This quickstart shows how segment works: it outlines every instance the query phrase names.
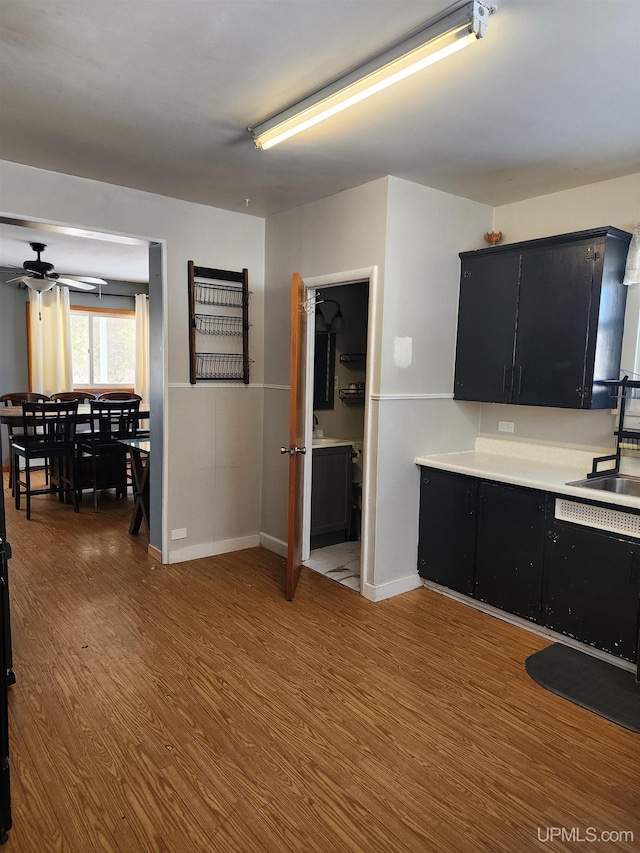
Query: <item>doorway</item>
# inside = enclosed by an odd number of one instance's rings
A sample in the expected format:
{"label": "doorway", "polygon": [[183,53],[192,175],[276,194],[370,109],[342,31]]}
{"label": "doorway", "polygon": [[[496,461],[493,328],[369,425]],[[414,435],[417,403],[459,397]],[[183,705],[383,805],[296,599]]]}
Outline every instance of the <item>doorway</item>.
{"label": "doorway", "polygon": [[367,423],[369,391],[367,381],[371,347],[369,341],[370,281],[368,277],[339,280],[308,290],[309,302],[314,308],[310,315],[307,348],[307,419],[310,425],[308,446],[312,451],[305,456],[305,482],[303,500],[303,565],[359,592],[364,581],[363,562],[363,543],[366,539],[363,505],[367,451]]}
{"label": "doorway", "polygon": [[[128,262],[135,263],[134,253],[141,251],[148,254],[148,282],[150,325],[150,412],[154,433],[154,442],[151,454],[150,500],[152,521],[149,536],[149,552],[160,559],[162,552],[163,456],[164,378],[164,330],[163,243],[149,239],[97,231],[83,227],[74,227],[4,215],[0,219],[0,225],[7,226],[10,231],[24,232],[24,243],[43,232],[48,243],[56,243],[58,253],[62,254],[62,250],[85,253],[84,244],[88,245],[90,254],[94,251],[103,255],[107,246],[123,253]],[[108,299],[108,290],[103,296]]]}

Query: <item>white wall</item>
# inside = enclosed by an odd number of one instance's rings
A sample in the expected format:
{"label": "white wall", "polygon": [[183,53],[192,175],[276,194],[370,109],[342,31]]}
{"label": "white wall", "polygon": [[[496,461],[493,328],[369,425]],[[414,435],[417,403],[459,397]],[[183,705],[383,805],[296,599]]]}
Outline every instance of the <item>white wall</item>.
{"label": "white wall", "polygon": [[[374,523],[370,528],[372,559],[367,568],[365,594],[375,600],[417,585],[418,470],[412,460],[418,455],[473,445],[478,428],[479,406],[453,403],[452,392],[460,251],[482,245],[483,234],[492,227],[492,208],[393,178],[382,179],[267,220],[266,327],[265,359],[283,389],[266,388],[264,461],[263,531],[266,543],[286,539],[286,463],[276,461],[276,445],[286,442],[288,414],[289,314],[280,304],[285,295],[289,306],[290,275],[295,269],[306,278],[377,265],[377,288],[370,290],[371,337],[378,345],[367,381],[370,430],[368,495],[372,503]],[[396,348],[396,338],[411,339],[411,363],[400,357],[408,352],[408,343]]]}
{"label": "white wall", "polygon": [[[378,433],[376,499],[376,541],[374,574],[366,579],[365,594],[373,598],[385,597],[416,579],[419,494],[419,472],[413,460],[419,455],[472,447],[478,430],[479,405],[454,403],[452,397],[459,282],[459,252],[482,246],[484,233],[491,228],[492,208],[396,178],[390,178],[388,196],[380,394],[374,401]],[[410,340],[411,361],[407,364],[409,347]],[[396,344],[398,338],[406,343]]]}
{"label": "white wall", "polygon": [[[307,278],[378,265],[381,271],[384,263],[387,179],[382,179],[305,206],[270,217],[266,225],[265,324],[265,395],[262,542],[269,547],[283,552],[287,537],[287,458],[280,455],[279,446],[288,444],[290,358],[291,275],[295,271]],[[381,275],[379,291],[383,290]],[[370,289],[370,301],[375,298]]]}
{"label": "white wall", "polygon": [[[604,226],[613,226],[629,231],[640,219],[640,173],[498,207],[494,212],[493,231],[503,231],[503,244]],[[580,412],[571,410],[490,404],[482,404],[481,433],[496,434],[498,420],[514,421],[515,425],[515,436],[520,438],[581,445],[599,448],[614,446],[615,418],[607,411]],[[640,311],[640,286],[628,288],[622,367],[633,370]]]}
{"label": "white wall", "polygon": [[[165,526],[163,538],[166,558],[173,561],[257,543],[260,519],[263,353],[264,221],[258,218],[8,162],[0,162],[3,214],[165,241],[164,303],[166,363],[165,392]],[[250,388],[201,384],[191,387],[188,381],[187,262],[190,258],[199,265],[238,270],[247,267],[253,296],[250,306],[252,371]],[[166,532],[186,526],[188,538],[172,542]]]}

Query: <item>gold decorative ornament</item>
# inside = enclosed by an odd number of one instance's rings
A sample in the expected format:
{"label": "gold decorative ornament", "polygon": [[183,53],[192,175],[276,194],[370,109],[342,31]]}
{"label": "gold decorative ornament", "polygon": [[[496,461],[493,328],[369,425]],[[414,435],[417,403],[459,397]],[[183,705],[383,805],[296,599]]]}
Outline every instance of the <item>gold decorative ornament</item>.
{"label": "gold decorative ornament", "polygon": [[485,241],[494,247],[502,238],[502,232],[487,232],[484,236]]}

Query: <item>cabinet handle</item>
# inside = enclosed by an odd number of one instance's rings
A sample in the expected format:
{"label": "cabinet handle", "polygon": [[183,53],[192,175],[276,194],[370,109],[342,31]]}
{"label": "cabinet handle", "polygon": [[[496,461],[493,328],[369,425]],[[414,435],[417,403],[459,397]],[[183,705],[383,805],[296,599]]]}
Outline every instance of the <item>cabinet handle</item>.
{"label": "cabinet handle", "polygon": [[502,390],[503,394],[506,394],[507,390],[507,378],[509,370],[509,366],[504,364],[503,369]]}
{"label": "cabinet handle", "polygon": [[518,370],[518,382],[517,395],[519,396],[521,392],[522,388],[522,383],[523,369],[522,365],[519,365]]}

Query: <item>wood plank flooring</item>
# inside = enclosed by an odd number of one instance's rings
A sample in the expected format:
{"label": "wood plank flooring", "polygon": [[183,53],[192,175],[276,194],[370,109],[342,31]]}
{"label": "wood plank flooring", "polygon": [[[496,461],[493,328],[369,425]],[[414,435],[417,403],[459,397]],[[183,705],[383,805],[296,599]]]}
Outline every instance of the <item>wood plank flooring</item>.
{"label": "wood plank flooring", "polygon": [[[378,604],[305,568],[293,604],[284,600],[284,561],[261,548],[164,567],[146,555],[146,540],[127,534],[131,505],[103,495],[96,515],[85,501],[78,516],[49,496],[35,498],[31,522],[15,511],[6,492],[8,537],[15,553],[10,563],[15,684],[10,690],[10,736],[14,828],[7,849],[17,853],[218,853],[277,853],[295,851],[326,853],[481,853],[541,851],[550,828],[562,828],[575,839],[546,844],[549,849],[627,851],[640,849],[640,738],[543,690],[525,675],[524,658],[547,644],[543,639],[422,588]],[[619,843],[577,841],[589,829],[634,833]]]}

